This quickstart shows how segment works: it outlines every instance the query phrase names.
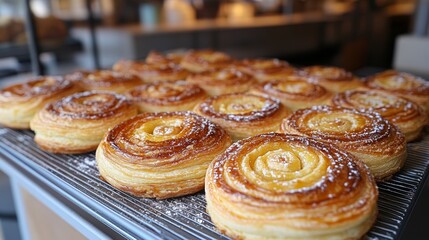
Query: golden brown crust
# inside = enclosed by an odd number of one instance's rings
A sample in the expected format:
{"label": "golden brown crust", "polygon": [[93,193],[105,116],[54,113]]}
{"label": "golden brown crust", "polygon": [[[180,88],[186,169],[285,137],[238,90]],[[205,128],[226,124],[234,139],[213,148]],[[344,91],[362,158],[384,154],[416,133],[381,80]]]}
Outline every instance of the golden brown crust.
{"label": "golden brown crust", "polygon": [[407,99],[384,92],[373,90],[353,90],[337,94],[332,100],[332,105],[350,108],[355,108],[364,111],[374,111],[380,114],[384,118],[395,124],[404,134],[407,142],[417,139],[426,123],[427,123],[427,116],[423,109],[416,104]]}
{"label": "golden brown crust", "polygon": [[303,68],[302,74],[309,76],[309,80],[317,84],[321,85],[330,91],[335,92],[341,92],[355,89],[363,85],[363,81],[362,81],[351,73],[341,68],[336,67],[314,66]]}
{"label": "golden brown crust", "polygon": [[247,137],[263,133],[272,132],[277,131],[282,120],[284,118],[290,114],[290,112],[287,108],[280,104],[279,100],[258,95],[238,93],[240,94],[228,94],[212,97],[206,100],[195,107],[194,112],[213,121],[222,127],[230,134],[234,141]]}
{"label": "golden brown crust", "polygon": [[311,107],[317,105],[323,105],[329,103],[332,97],[332,93],[331,93],[321,86],[316,84],[313,84],[302,79],[298,80],[278,81],[271,81],[258,84],[253,87],[250,91],[250,93],[261,95],[265,95],[273,97],[278,99],[287,107],[293,111],[303,108]]}
{"label": "golden brown crust", "polygon": [[113,186],[136,196],[155,198],[164,198],[175,197],[196,192],[203,189],[205,173],[210,162],[230,145],[231,139],[223,129],[208,120],[190,112],[164,112],[160,113],[149,113],[141,114],[118,125],[109,131],[97,149],[96,157],[101,176]]}
{"label": "golden brown crust", "polygon": [[126,94],[139,108],[139,112],[160,112],[183,111],[192,110],[195,106],[197,104],[206,98],[205,91],[196,85],[181,81],[176,82],[161,82],[144,84],[133,89]]}
{"label": "golden brown crust", "polygon": [[389,70],[374,75],[367,78],[365,82],[365,87],[372,89],[384,91],[409,99],[414,102],[418,104],[429,114],[429,83],[421,78],[408,73],[395,71],[396,70]]}
{"label": "golden brown crust", "polygon": [[180,64],[180,63],[187,52],[176,52],[165,54],[161,54],[160,52],[154,51],[150,51],[145,60],[147,63],[152,64]]}
{"label": "golden brown crust", "polygon": [[278,59],[245,59],[235,63],[236,67],[240,70],[246,73],[251,75],[260,82],[276,80],[280,80],[289,76],[298,74],[297,70],[286,62]]}
{"label": "golden brown crust", "polygon": [[230,65],[233,61],[231,57],[224,53],[215,51],[208,49],[204,50],[193,50],[188,52],[183,58],[180,64],[184,68],[191,72],[198,73],[206,71],[211,71],[224,68]]}
{"label": "golden brown crust", "polygon": [[231,93],[235,93],[246,92],[255,82],[254,78],[249,75],[235,69],[231,68],[224,69],[213,71],[209,71],[188,76],[187,80],[189,83],[196,84],[205,90],[209,95],[214,96]]}
{"label": "golden brown crust", "polygon": [[376,185],[368,169],[362,162],[356,159],[350,154],[331,145],[309,138],[283,134],[271,133],[256,136],[239,141],[234,144],[212,162],[207,172],[205,183],[207,206],[207,210],[213,222],[221,231],[234,238],[253,239],[358,239],[364,235],[375,221],[377,213],[377,201],[378,193]]}
{"label": "golden brown crust", "polygon": [[377,180],[382,180],[389,177],[401,169],[404,163],[406,156],[406,143],[405,138],[398,128],[388,121],[382,118],[379,114],[372,112],[361,112],[354,109],[326,106],[319,106],[311,108],[302,109],[295,112],[288,118],[284,120],[281,126],[281,132],[306,136],[310,136],[315,139],[336,145],[343,149],[348,151],[367,164]]}
{"label": "golden brown crust", "polygon": [[111,91],[119,93],[123,93],[138,85],[142,84],[142,80],[137,76],[132,74],[116,72],[108,70],[98,70],[94,71],[82,71],[76,72],[65,77],[72,81],[73,81],[84,89],[88,91],[95,90],[107,91]]}
{"label": "golden brown crust", "polygon": [[149,83],[160,81],[174,81],[185,80],[189,73],[188,71],[175,64],[169,63],[148,63],[136,61],[126,60],[120,60],[113,66],[113,70],[120,72],[131,73],[140,77],[144,82]]}
{"label": "golden brown crust", "polygon": [[32,119],[34,115],[48,103],[74,93],[80,90],[80,88],[71,82],[62,77],[52,76],[45,76],[23,83],[12,85],[1,90],[0,91],[0,124],[8,127],[20,129],[28,129],[30,120]]}
{"label": "golden brown crust", "polygon": [[74,94],[47,105],[34,117],[30,123],[31,128],[35,133],[35,141],[44,150],[56,153],[67,153],[71,154],[88,152],[96,149],[106,131],[117,124],[137,114],[137,108],[128,101],[125,96],[109,92],[92,91],[88,92],[83,92]]}

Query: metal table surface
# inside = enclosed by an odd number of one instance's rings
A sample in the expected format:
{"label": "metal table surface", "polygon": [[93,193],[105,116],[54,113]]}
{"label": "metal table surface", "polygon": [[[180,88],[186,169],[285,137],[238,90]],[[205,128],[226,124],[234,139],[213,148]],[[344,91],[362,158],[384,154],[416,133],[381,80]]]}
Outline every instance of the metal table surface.
{"label": "metal table surface", "polygon": [[[55,196],[85,219],[92,223],[113,238],[143,239],[228,239],[217,231],[205,210],[205,201],[203,192],[188,196],[173,199],[161,200],[138,198],[117,190],[99,178],[93,153],[78,155],[51,154],[40,150],[33,141],[34,134],[30,131],[22,131],[0,128],[0,165],[7,164],[21,172]],[[377,221],[365,238],[372,239],[400,239],[401,233],[410,215],[428,174],[429,156],[429,129],[426,127],[424,135],[419,141],[408,144],[408,156],[404,168],[390,180],[379,184],[379,215]]]}

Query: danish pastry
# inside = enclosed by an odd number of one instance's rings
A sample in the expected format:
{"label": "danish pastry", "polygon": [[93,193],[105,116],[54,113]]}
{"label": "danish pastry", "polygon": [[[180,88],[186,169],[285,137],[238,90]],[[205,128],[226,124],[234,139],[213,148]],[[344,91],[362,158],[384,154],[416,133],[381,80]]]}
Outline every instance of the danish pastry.
{"label": "danish pastry", "polygon": [[89,91],[74,94],[49,104],[37,114],[30,122],[31,129],[35,132],[35,141],[39,146],[43,150],[55,153],[61,153],[74,154],[87,152],[95,150],[108,129],[125,120],[137,114],[137,108],[128,101],[125,96],[111,92]]}
{"label": "danish pastry", "polygon": [[378,191],[372,176],[365,165],[350,154],[331,145],[320,142],[310,138],[274,133],[260,135],[245,139],[235,143],[211,163],[207,172],[205,183],[207,210],[216,227],[234,239],[360,239],[371,227],[377,216],[377,205]]}
{"label": "danish pastry", "polygon": [[141,114],[118,125],[109,131],[99,146],[96,153],[96,160],[102,178],[115,187],[136,196],[162,199],[180,196],[200,191],[204,188],[204,179],[206,171],[210,162],[230,145],[231,140],[225,131],[210,121],[190,112],[163,112],[161,113],[147,113]]}
{"label": "danish pastry", "polygon": [[333,144],[351,153],[364,162],[369,168],[373,174],[376,180],[381,181],[388,179],[402,167],[405,161],[407,153],[405,137],[396,126],[383,118],[378,113],[372,112],[361,112],[357,110],[338,107],[324,106],[316,106],[316,107],[298,110],[292,114],[289,118],[285,119],[281,126],[281,132],[311,137],[317,140]]}

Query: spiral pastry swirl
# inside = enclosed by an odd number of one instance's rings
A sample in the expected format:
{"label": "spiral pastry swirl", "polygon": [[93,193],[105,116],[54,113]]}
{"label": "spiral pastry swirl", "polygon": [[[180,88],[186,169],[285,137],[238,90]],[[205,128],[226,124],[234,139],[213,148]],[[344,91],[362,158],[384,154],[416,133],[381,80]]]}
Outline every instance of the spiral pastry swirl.
{"label": "spiral pastry swirl", "polygon": [[407,142],[417,139],[426,123],[427,123],[427,116],[423,109],[416,104],[404,98],[379,91],[371,90],[366,91],[362,90],[351,90],[336,95],[332,100],[332,105],[350,108],[356,108],[365,111],[374,111],[380,114],[384,118],[390,121],[398,127],[405,136]]}
{"label": "spiral pastry swirl", "polygon": [[169,53],[164,55],[159,52],[155,51],[151,51],[147,56],[145,60],[147,63],[152,64],[180,64],[186,52],[182,53],[176,52]]}
{"label": "spiral pastry swirl", "polygon": [[191,72],[198,73],[206,71],[212,71],[218,69],[224,68],[230,65],[233,61],[231,57],[224,53],[211,50],[197,50],[189,51],[183,58],[180,64],[183,68]]}
{"label": "spiral pastry swirl", "polygon": [[30,120],[34,117],[34,115],[48,103],[74,93],[80,90],[80,88],[71,82],[61,77],[45,76],[23,83],[12,85],[1,90],[0,91],[0,124],[8,127],[20,129],[28,129]]}
{"label": "spiral pastry swirl", "polygon": [[96,159],[101,176],[114,187],[137,196],[155,198],[167,198],[181,196],[203,190],[205,173],[211,161],[231,144],[231,139],[223,129],[208,120],[190,112],[163,112],[161,113],[147,113],[141,114],[118,125],[110,130],[98,147],[96,154]]}
{"label": "spiral pastry swirl", "polygon": [[85,90],[89,91],[94,90],[108,91],[112,91],[118,93],[123,93],[138,85],[142,84],[141,79],[137,76],[132,74],[116,72],[108,70],[97,70],[95,71],[84,71],[76,72],[67,76],[67,78],[75,82],[79,85]]}
{"label": "spiral pastry swirl", "polygon": [[258,95],[265,95],[273,97],[278,99],[287,107],[293,111],[303,108],[309,107],[317,105],[323,105],[329,103],[330,99],[332,98],[332,94],[323,87],[319,85],[311,83],[302,79],[298,80],[278,81],[272,81],[261,83],[256,86],[249,92]]}
{"label": "spiral pastry swirl", "polygon": [[277,131],[283,118],[284,118],[290,114],[290,112],[287,108],[280,104],[279,100],[267,97],[240,93],[242,94],[229,94],[212,97],[206,100],[195,107],[194,112],[202,116],[207,118],[223,127],[230,135],[234,141],[247,137],[263,133],[272,132]]}
{"label": "spiral pastry swirl", "polygon": [[128,101],[125,96],[110,92],[94,91],[88,91],[74,94],[47,105],[30,122],[31,129],[35,132],[35,141],[43,150],[56,153],[64,153],[73,154],[94,151],[102,139],[106,131],[117,124],[137,114],[137,108]]}
{"label": "spiral pastry swirl", "polygon": [[323,143],[310,138],[276,133],[268,133],[248,138],[235,143],[213,161],[208,169],[205,182],[207,210],[213,222],[220,230],[233,238],[240,239],[359,239],[368,231],[376,219],[378,191],[375,183],[369,171],[365,165],[350,154],[329,144]]}
{"label": "spiral pastry swirl", "polygon": [[352,90],[362,86],[364,81],[362,81],[351,73],[341,68],[335,67],[314,66],[310,66],[303,69],[303,74],[308,76],[309,80],[317,84],[321,85],[330,91],[335,92],[342,92],[348,90]]}
{"label": "spiral pastry swirl", "polygon": [[338,107],[324,106],[316,106],[316,107],[298,110],[292,114],[289,118],[285,119],[281,126],[281,132],[311,137],[315,139],[336,145],[341,148],[348,151],[367,164],[374,176],[376,180],[382,181],[389,178],[403,166],[406,156],[406,142],[404,136],[397,127],[374,112],[361,112],[357,110]]}
{"label": "spiral pastry swirl", "polygon": [[193,74],[187,77],[187,81],[193,84],[196,84],[205,90],[209,95],[214,96],[231,93],[237,93],[244,92],[248,91],[255,81],[253,77],[238,70],[233,68],[227,68],[222,70],[214,71],[208,71],[203,73]]}
{"label": "spiral pastry swirl", "polygon": [[131,73],[140,77],[144,82],[149,83],[160,81],[174,81],[185,80],[189,73],[189,72],[179,66],[175,64],[169,63],[164,64],[158,63],[148,63],[136,61],[120,60],[113,66],[113,70],[120,72]]}
{"label": "spiral pastry swirl", "polygon": [[283,78],[288,76],[297,74],[297,70],[286,62],[278,59],[246,59],[241,61],[237,63],[237,68],[246,73],[251,75],[260,82],[275,80],[279,80]]}
{"label": "spiral pastry swirl", "polygon": [[133,89],[126,94],[139,108],[139,112],[161,112],[182,111],[191,110],[200,102],[206,98],[204,90],[197,86],[183,81],[179,81],[177,82],[161,82],[144,84]]}
{"label": "spiral pastry swirl", "polygon": [[421,78],[408,73],[395,71],[396,70],[389,70],[374,75],[366,79],[365,84],[366,87],[372,89],[384,91],[406,98],[418,104],[429,114],[429,83]]}

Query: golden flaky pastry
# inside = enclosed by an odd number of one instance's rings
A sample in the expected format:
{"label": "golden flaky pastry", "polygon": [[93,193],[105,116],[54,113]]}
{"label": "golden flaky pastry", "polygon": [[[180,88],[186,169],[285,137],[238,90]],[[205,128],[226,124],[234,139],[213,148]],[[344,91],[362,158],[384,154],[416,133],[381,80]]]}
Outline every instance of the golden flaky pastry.
{"label": "golden flaky pastry", "polygon": [[149,63],[137,61],[125,60],[120,60],[113,66],[113,70],[120,72],[129,73],[133,74],[140,77],[143,81],[147,83],[151,83],[159,81],[176,81],[185,80],[189,73],[188,71],[180,67],[179,65],[170,63]]}
{"label": "golden flaky pastry", "polygon": [[209,71],[188,76],[187,82],[198,85],[206,91],[209,95],[214,96],[231,93],[238,93],[245,92],[255,83],[255,79],[251,76],[236,69],[232,68],[226,68],[222,69],[213,71]]}
{"label": "golden flaky pastry", "polygon": [[331,145],[320,142],[310,138],[274,133],[255,136],[239,141],[234,144],[212,162],[207,172],[205,185],[207,205],[207,210],[213,222],[222,232],[235,239],[359,239],[369,230],[376,219],[378,190],[372,176],[366,166],[350,154]]}
{"label": "golden flaky pastry", "polygon": [[286,62],[278,59],[246,59],[239,61],[234,64],[238,69],[252,76],[260,82],[275,80],[279,80],[287,77],[293,75],[297,75],[297,70]]}
{"label": "golden flaky pastry", "polygon": [[407,142],[412,141],[418,138],[423,128],[428,121],[427,116],[424,110],[416,104],[407,99],[384,92],[372,90],[351,90],[336,95],[332,100],[332,105],[350,108],[355,108],[364,111],[374,111],[380,114],[384,118],[390,121],[398,127],[405,136]]}
{"label": "golden flaky pastry", "polygon": [[229,94],[212,97],[206,100],[195,107],[194,112],[213,121],[225,129],[235,141],[244,138],[258,134],[277,131],[283,119],[292,113],[287,108],[280,104],[279,100],[267,97],[240,93],[242,94]]}
{"label": "golden flaky pastry", "polygon": [[137,76],[132,74],[118,72],[107,70],[97,70],[93,71],[81,71],[65,76],[69,79],[73,81],[78,85],[85,90],[89,91],[93,90],[110,91],[118,93],[123,93],[143,83],[141,79]]}
{"label": "golden flaky pastry", "polygon": [[279,81],[271,81],[258,84],[253,87],[250,91],[250,93],[260,95],[264,95],[276,98],[280,100],[280,102],[293,111],[300,109],[314,106],[319,105],[324,105],[329,103],[332,97],[332,93],[328,91],[323,87],[319,85],[311,83],[302,79],[297,80]]}
{"label": "golden flaky pastry", "polygon": [[67,153],[71,154],[88,152],[95,150],[108,129],[125,120],[137,114],[137,108],[128,101],[125,96],[110,92],[92,91],[74,94],[52,103],[48,105],[37,114],[32,120],[30,124],[31,128],[35,133],[35,142],[44,150],[55,153]]}
{"label": "golden flaky pastry", "polygon": [[118,125],[110,130],[98,147],[96,154],[97,163],[101,176],[114,187],[137,196],[153,198],[167,198],[181,196],[203,190],[205,173],[211,161],[231,144],[231,139],[223,129],[208,120],[190,112],[164,112],[162,113],[147,113],[139,115]]}
{"label": "golden flaky pastry", "polygon": [[363,85],[363,81],[362,81],[351,73],[343,69],[338,67],[316,66],[312,66],[304,68],[302,74],[307,76],[309,81],[320,85],[324,87],[328,90],[332,92],[341,92],[349,90],[357,89]]}
{"label": "golden flaky pastry", "polygon": [[62,77],[45,76],[23,83],[12,85],[1,90],[0,91],[0,124],[8,127],[20,129],[28,129],[30,120],[34,117],[34,115],[48,103],[74,93],[80,90],[76,85]]}
{"label": "golden flaky pastry", "polygon": [[284,120],[281,126],[281,132],[292,134],[296,134],[313,138],[325,142],[336,145],[341,148],[348,151],[368,165],[376,180],[382,181],[387,179],[400,170],[404,163],[407,155],[405,138],[398,128],[375,112],[361,112],[357,110],[338,107],[324,106],[319,106],[311,108],[302,109],[295,112],[288,118]]}
{"label": "golden flaky pastry", "polygon": [[224,53],[207,49],[205,50],[193,50],[188,52],[183,58],[180,64],[180,66],[187,70],[191,72],[198,73],[206,71],[211,71],[224,68],[230,65],[234,61],[231,57]]}
{"label": "golden flaky pastry", "polygon": [[418,104],[429,114],[429,82],[421,78],[411,74],[403,72],[399,72],[394,70],[389,70],[374,75],[367,78],[365,82],[365,87],[372,89],[386,91],[393,94],[409,99],[414,102]]}
{"label": "golden flaky pastry", "polygon": [[181,81],[176,82],[164,82],[150,83],[139,86],[126,93],[126,96],[132,100],[134,104],[138,106],[140,112],[161,112],[184,111],[191,110],[200,102],[204,100],[207,96],[203,89],[202,89],[196,85]]}

